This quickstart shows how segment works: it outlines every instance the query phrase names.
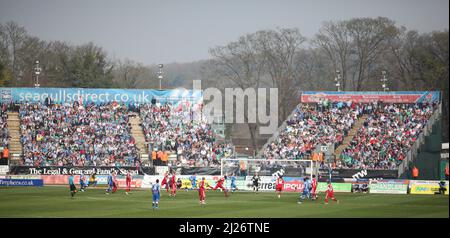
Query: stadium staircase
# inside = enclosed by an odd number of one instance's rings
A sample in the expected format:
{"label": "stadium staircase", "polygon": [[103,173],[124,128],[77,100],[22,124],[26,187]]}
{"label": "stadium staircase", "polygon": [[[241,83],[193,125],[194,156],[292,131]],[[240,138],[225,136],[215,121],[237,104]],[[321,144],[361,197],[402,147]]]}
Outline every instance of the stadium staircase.
{"label": "stadium staircase", "polygon": [[8,112],[8,121],[7,119],[8,124],[8,128],[10,137],[11,137],[9,141],[10,147],[9,145],[11,159],[11,163],[16,163],[19,161],[22,154],[22,147],[20,139],[20,120],[18,112]]}
{"label": "stadium staircase", "polygon": [[355,122],[353,126],[350,130],[348,134],[344,139],[341,145],[336,148],[334,153],[337,159],[339,159],[341,154],[349,145],[353,138],[361,127],[363,126],[364,122],[368,117],[368,115],[364,114]]}
{"label": "stadium staircase", "polygon": [[131,132],[133,137],[136,141],[136,145],[139,150],[140,155],[142,160],[143,159],[148,159],[148,157],[143,157],[141,156],[145,154],[148,155],[147,147],[146,145],[145,136],[143,132],[140,115],[137,113],[132,113],[129,120],[130,122],[131,128]]}

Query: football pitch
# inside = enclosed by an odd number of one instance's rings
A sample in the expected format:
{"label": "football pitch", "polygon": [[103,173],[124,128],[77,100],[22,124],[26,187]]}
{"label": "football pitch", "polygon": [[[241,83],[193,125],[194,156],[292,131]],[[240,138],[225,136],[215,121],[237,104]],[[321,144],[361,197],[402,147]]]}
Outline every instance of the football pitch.
{"label": "football pitch", "polygon": [[328,205],[324,204],[324,193],[319,194],[319,201],[306,201],[302,204],[297,204],[298,193],[284,193],[279,200],[273,192],[261,192],[257,194],[250,192],[235,192],[226,199],[221,191],[207,191],[206,198],[206,205],[199,205],[198,200],[198,192],[192,191],[179,190],[176,197],[171,197],[164,191],[161,196],[160,206],[158,210],[152,210],[151,190],[135,190],[128,196],[122,189],[113,194],[106,195],[103,189],[89,189],[85,192],[78,192],[71,200],[68,187],[54,187],[16,187],[0,188],[0,217],[5,218],[15,217],[44,218],[82,218],[86,217],[95,218],[123,218],[127,217],[144,218],[157,218],[161,217],[170,218],[337,218],[341,217],[358,218],[371,218],[400,217],[449,218],[449,197],[441,195],[392,195],[336,193],[339,204],[330,201]]}

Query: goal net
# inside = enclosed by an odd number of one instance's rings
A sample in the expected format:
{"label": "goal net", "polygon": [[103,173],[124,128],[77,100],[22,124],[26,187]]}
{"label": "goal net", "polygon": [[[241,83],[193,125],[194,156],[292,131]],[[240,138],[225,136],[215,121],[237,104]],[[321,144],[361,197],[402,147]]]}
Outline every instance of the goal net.
{"label": "goal net", "polygon": [[284,177],[304,177],[308,176],[310,179],[314,173],[317,177],[317,169],[316,162],[309,160],[278,160],[256,159],[233,159],[223,158],[221,161],[221,176],[234,174],[237,176],[253,176],[256,172],[260,176],[270,176],[275,177],[281,175]]}

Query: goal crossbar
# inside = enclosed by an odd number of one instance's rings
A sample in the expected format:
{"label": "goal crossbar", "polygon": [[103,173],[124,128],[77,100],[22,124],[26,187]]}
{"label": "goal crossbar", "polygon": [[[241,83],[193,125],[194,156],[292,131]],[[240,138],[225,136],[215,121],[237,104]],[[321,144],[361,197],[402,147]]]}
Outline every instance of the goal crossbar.
{"label": "goal crossbar", "polygon": [[[225,171],[226,166],[228,166],[227,162],[239,162],[238,167],[240,169],[244,169],[240,167],[243,166],[246,168],[243,170],[249,170],[251,166],[255,166],[260,168],[263,167],[267,167],[275,171],[277,167],[278,168],[288,169],[292,171],[299,170],[304,170],[304,176],[308,176],[312,177],[313,173],[317,175],[317,161],[309,160],[291,160],[287,159],[273,160],[262,159],[234,158],[221,158],[221,174],[222,176],[229,171]],[[303,173],[299,171],[299,175]],[[243,165],[241,164],[243,161]]]}

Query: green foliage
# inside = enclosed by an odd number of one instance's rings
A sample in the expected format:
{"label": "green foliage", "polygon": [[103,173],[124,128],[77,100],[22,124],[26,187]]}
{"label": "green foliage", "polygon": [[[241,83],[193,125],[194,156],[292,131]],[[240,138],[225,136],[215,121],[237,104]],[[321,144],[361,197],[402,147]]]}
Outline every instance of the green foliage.
{"label": "green foliage", "polygon": [[106,53],[101,48],[96,46],[89,42],[88,44],[77,47],[69,52],[69,55],[62,62],[62,70],[64,73],[63,81],[70,87],[95,88],[109,88],[113,86],[112,81],[112,66],[108,63]]}
{"label": "green foliage", "polygon": [[1,63],[0,64],[0,87],[10,86],[9,85],[9,84],[11,80],[11,74],[8,70],[6,66]]}

